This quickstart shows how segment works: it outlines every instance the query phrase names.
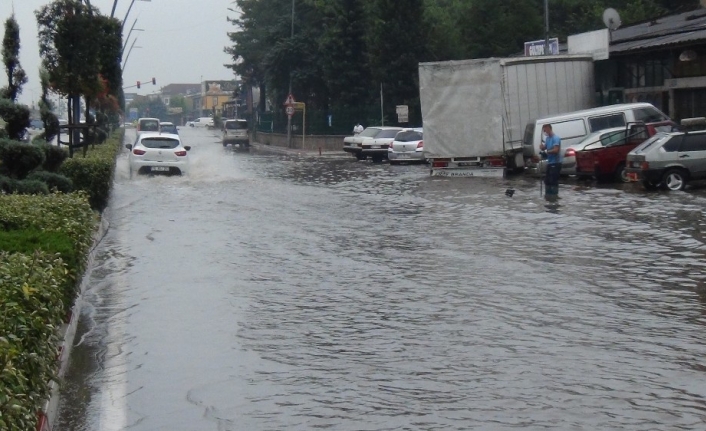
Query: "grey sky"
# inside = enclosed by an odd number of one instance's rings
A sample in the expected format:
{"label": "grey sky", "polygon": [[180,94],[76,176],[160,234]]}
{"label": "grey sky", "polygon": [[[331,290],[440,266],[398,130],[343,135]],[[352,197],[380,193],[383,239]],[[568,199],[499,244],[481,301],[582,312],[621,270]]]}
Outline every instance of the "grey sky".
{"label": "grey sky", "polygon": [[[146,84],[139,90],[131,88],[124,91],[148,94],[169,83],[197,83],[201,80],[225,80],[234,78],[233,72],[222,65],[233,61],[222,49],[231,44],[226,33],[236,28],[225,19],[235,15],[227,9],[233,6],[233,0],[153,0],[149,2],[136,0],[128,16],[124,32],[124,38],[136,18],[136,27],[145,31],[133,31],[125,53],[136,36],[137,41],[123,73],[124,87],[132,86],[139,80],[144,82],[156,77],[157,85]],[[13,9],[20,28],[21,45],[20,56],[21,65],[28,73],[29,81],[25,86],[19,101],[28,104],[39,98],[41,91],[38,75],[40,63],[37,41],[37,26],[34,11],[51,2],[47,0],[0,0],[0,41],[4,30],[4,22],[11,16]],[[103,14],[110,15],[114,0],[91,0],[91,4],[101,10]],[[115,17],[121,20],[126,16],[131,0],[118,0]],[[8,84],[3,64],[0,76],[0,87]]]}

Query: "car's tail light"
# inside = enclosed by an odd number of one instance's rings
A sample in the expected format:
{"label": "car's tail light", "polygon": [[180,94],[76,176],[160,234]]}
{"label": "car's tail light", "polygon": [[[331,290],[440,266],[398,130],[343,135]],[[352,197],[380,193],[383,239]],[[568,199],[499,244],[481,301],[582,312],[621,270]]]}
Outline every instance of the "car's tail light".
{"label": "car's tail light", "polygon": [[576,153],[574,149],[572,148],[568,148],[565,153],[564,156],[565,157],[575,157]]}
{"label": "car's tail light", "polygon": [[649,164],[646,160],[645,162],[642,162],[641,167],[642,170],[649,170]]}
{"label": "car's tail light", "polygon": [[394,143],[391,143],[388,148],[390,150],[394,150]]}
{"label": "car's tail light", "polygon": [[183,150],[179,151],[177,151],[175,152],[176,156],[185,156],[187,155],[187,151]]}
{"label": "car's tail light", "polygon": [[134,149],[133,152],[133,154],[138,155],[143,155],[147,152],[146,151],[139,149]]}
{"label": "car's tail light", "polygon": [[432,163],[432,167],[435,168],[444,168],[448,167],[448,162],[439,161],[435,161]]}
{"label": "car's tail light", "polygon": [[500,157],[490,157],[486,159],[486,162],[491,166],[496,167],[505,166],[505,162],[504,158]]}
{"label": "car's tail light", "polygon": [[418,149],[423,148],[423,141],[420,141],[417,146]]}

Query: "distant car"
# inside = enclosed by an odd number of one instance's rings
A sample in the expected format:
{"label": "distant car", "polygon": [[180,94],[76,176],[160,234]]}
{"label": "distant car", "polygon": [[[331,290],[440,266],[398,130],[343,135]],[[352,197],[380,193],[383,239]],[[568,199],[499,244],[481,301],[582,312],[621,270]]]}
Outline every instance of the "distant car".
{"label": "distant car", "polygon": [[142,132],[159,132],[159,127],[160,119],[156,118],[143,117],[138,119],[137,124],[137,130],[138,134]]}
{"label": "distant car", "polygon": [[399,127],[379,127],[380,131],[373,137],[365,137],[360,144],[362,156],[369,157],[375,162],[379,162],[386,158],[387,158],[389,145],[392,143],[397,133],[403,129]]}
{"label": "distant car", "polygon": [[199,117],[194,120],[187,123],[188,127],[208,127],[213,128],[214,126],[214,119],[211,117]]}
{"label": "distant car", "polygon": [[363,160],[367,157],[361,153],[362,149],[361,144],[363,140],[368,137],[373,137],[382,130],[380,127],[368,127],[362,132],[357,135],[345,137],[344,142],[343,150],[348,153],[350,153],[354,156],[359,160]]}
{"label": "distant car", "polygon": [[394,140],[388,148],[388,160],[391,165],[403,162],[425,162],[423,143],[423,128],[413,128],[400,131],[395,135]]}
{"label": "distant car", "polygon": [[134,144],[127,144],[126,148],[130,150],[129,159],[130,174],[170,174],[181,175],[188,172],[189,162],[188,152],[192,148],[189,146],[183,146],[178,135],[156,132],[142,132]]}
{"label": "distant car", "polygon": [[232,119],[230,120],[226,120],[223,126],[223,133],[222,144],[225,148],[228,144],[247,149],[250,147],[248,124],[247,120],[241,119]]}
{"label": "distant car", "polygon": [[178,130],[176,126],[171,122],[160,122],[160,132],[165,133],[170,133],[179,135],[178,134]]}
{"label": "distant car", "polygon": [[34,130],[39,130],[44,129],[44,124],[42,120],[37,119],[33,119],[31,120],[30,121],[30,128]]}
{"label": "distant car", "polygon": [[627,176],[630,181],[641,182],[646,189],[654,189],[660,186],[670,191],[684,190],[688,183],[694,180],[706,179],[706,131],[695,131],[693,132],[677,132],[657,134],[634,149],[627,156]]}

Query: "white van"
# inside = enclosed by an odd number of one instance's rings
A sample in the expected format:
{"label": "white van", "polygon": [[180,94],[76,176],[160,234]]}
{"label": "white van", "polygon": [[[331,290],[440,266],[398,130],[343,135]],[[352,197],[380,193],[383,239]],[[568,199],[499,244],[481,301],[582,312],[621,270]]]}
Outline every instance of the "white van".
{"label": "white van", "polygon": [[619,104],[545,117],[531,121],[526,126],[523,141],[523,152],[526,166],[533,168],[537,166],[537,158],[539,154],[539,147],[542,140],[542,127],[547,124],[551,125],[554,133],[561,138],[562,149],[566,150],[570,145],[578,143],[591,133],[609,128],[624,126],[628,123],[633,122],[654,123],[671,121],[669,117],[649,103],[630,103],[626,104]]}
{"label": "white van", "polygon": [[213,128],[214,126],[214,119],[211,117],[199,117],[192,121],[187,123],[188,126],[193,127],[206,127]]}

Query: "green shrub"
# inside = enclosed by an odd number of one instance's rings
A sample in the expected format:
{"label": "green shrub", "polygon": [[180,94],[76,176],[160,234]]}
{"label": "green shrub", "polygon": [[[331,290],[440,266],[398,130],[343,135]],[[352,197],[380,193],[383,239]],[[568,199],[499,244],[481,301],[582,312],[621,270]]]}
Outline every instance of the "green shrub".
{"label": "green shrub", "polygon": [[[58,254],[66,265],[68,273],[76,273],[82,266],[83,258],[75,247],[73,239],[66,234],[61,232],[45,231],[32,227],[27,229],[7,231],[0,230],[0,252],[21,253],[31,256],[35,251],[40,250],[49,254]],[[67,276],[63,281],[61,288],[62,294],[62,302],[67,310],[71,308],[77,293],[76,277]]]}
{"label": "green shrub", "polygon": [[41,166],[44,161],[44,151],[36,146],[31,144],[12,141],[5,141],[0,147],[0,163],[2,163],[2,168],[10,177],[18,179],[23,179],[33,170]]}
{"label": "green shrub", "polygon": [[70,179],[65,176],[56,173],[44,171],[36,171],[31,173],[27,176],[27,180],[37,180],[45,183],[50,191],[57,191],[63,193],[69,193],[73,191],[73,185]]}
{"label": "green shrub", "polygon": [[5,176],[0,175],[0,194],[10,194],[14,192],[16,187],[16,180],[13,179]]}
{"label": "green shrub", "polygon": [[107,206],[115,168],[115,159],[120,150],[125,130],[121,129],[115,133],[104,143],[88,149],[86,157],[79,153],[75,153],[73,158],[65,160],[60,169],[60,173],[71,179],[75,190],[81,190],[88,193],[90,203],[92,208],[101,211]]}
{"label": "green shrub", "polygon": [[58,332],[66,311],[62,302],[61,284],[65,276],[65,265],[57,255],[39,252],[30,255],[0,252],[0,338],[0,403],[0,430],[30,430],[35,428],[37,419],[36,415],[50,396],[50,383],[57,368]]}
{"label": "green shrub", "polygon": [[44,162],[42,166],[43,170],[56,173],[58,172],[62,164],[68,157],[68,151],[64,148],[49,144],[49,143],[44,142],[39,145],[43,150],[45,155]]}
{"label": "green shrub", "polygon": [[9,230],[35,228],[42,230],[64,233],[73,239],[78,254],[86,254],[92,241],[92,233],[96,225],[96,216],[89,206],[86,194],[81,192],[68,194],[53,194],[45,196],[17,195],[0,195],[0,230]]}
{"label": "green shrub", "polygon": [[25,179],[23,180],[19,180],[15,182],[15,189],[13,193],[17,194],[28,195],[45,195],[49,194],[49,188],[47,184],[39,180],[29,179]]}

